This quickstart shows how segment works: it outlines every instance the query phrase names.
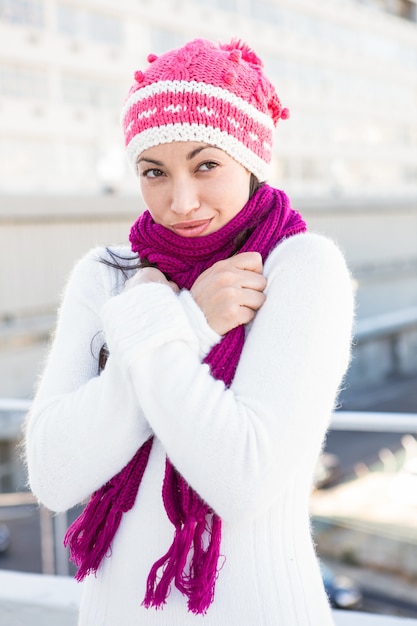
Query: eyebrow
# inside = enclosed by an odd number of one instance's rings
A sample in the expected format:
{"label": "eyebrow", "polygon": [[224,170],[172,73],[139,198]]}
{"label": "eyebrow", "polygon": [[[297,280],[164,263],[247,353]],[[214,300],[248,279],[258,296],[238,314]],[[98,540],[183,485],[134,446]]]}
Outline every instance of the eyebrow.
{"label": "eyebrow", "polygon": [[[220,149],[215,146],[211,145],[205,145],[194,149],[186,155],[186,160],[191,160],[201,152],[206,149],[210,148],[220,150]],[[159,161],[155,159],[144,157],[139,157],[137,161],[137,166],[141,162],[151,163],[158,166],[163,166],[163,162]]]}
{"label": "eyebrow", "polygon": [[192,159],[196,156],[202,151],[206,149],[213,149],[220,150],[217,147],[209,144],[206,144],[208,145],[201,146],[193,150],[189,153],[187,155],[187,160],[191,160]]}
{"label": "eyebrow", "polygon": [[140,162],[144,162],[151,163],[155,165],[162,166],[163,164],[162,162],[157,160],[143,157],[139,157],[141,158],[138,158],[136,163],[138,166]]}

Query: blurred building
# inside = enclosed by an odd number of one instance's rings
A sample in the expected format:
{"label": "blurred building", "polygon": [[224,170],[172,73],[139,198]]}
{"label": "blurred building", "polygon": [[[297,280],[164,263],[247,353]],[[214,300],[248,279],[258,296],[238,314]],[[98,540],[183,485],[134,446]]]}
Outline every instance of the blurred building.
{"label": "blurred building", "polygon": [[125,166],[118,120],[121,103],[131,82],[134,69],[145,66],[148,52],[160,53],[197,35],[223,41],[235,35],[246,39],[262,57],[285,105],[291,109],[292,121],[280,124],[270,179],[298,196],[417,196],[417,10],[416,0],[269,0],[120,0],[116,3],[105,0],[0,0],[0,194],[97,193],[110,188],[130,193],[136,184]]}

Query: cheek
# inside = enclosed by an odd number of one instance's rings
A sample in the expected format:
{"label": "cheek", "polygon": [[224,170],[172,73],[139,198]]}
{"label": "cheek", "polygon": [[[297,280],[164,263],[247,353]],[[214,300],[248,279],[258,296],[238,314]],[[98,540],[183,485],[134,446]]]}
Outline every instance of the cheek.
{"label": "cheek", "polygon": [[154,221],[159,222],[161,217],[160,215],[163,205],[160,193],[156,192],[156,189],[150,185],[145,182],[147,181],[141,181],[140,184],[141,195],[146,208],[148,209]]}
{"label": "cheek", "polygon": [[230,212],[236,215],[243,207],[249,199],[250,183],[250,177],[242,176],[233,187],[229,185],[226,192],[228,201],[228,205],[230,208]]}
{"label": "cheek", "polygon": [[221,220],[224,225],[226,223],[232,219],[239,213],[246,203],[247,199],[243,194],[239,193],[230,193],[223,196],[222,203],[222,211]]}

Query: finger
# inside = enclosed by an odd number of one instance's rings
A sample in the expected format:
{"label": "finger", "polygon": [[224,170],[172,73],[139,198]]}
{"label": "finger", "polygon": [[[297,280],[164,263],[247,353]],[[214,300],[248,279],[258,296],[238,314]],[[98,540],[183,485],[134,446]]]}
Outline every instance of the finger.
{"label": "finger", "polygon": [[251,308],[247,307],[241,307],[240,318],[239,325],[246,325],[255,319],[256,311]]}
{"label": "finger", "polygon": [[257,310],[252,309],[251,307],[241,306],[238,313],[232,319],[229,325],[228,330],[237,326],[249,324],[255,318]]}
{"label": "finger", "polygon": [[146,267],[138,270],[131,278],[126,281],[125,286],[125,290],[128,290],[139,285],[147,283],[160,283],[168,285],[169,284],[164,274],[157,269],[152,267]]}
{"label": "finger", "polygon": [[230,310],[232,315],[240,316],[243,309],[247,308],[256,311],[260,309],[263,305],[266,299],[266,297],[262,291],[246,290],[240,290],[240,292],[236,298],[233,305]]}
{"label": "finger", "polygon": [[263,267],[262,257],[260,253],[256,252],[243,252],[236,255],[230,258],[234,266],[235,267],[241,269],[248,270],[259,273],[262,273]]}
{"label": "finger", "polygon": [[180,291],[179,287],[178,286],[175,282],[171,281],[168,282],[168,283],[171,288],[175,293],[179,293]]}
{"label": "finger", "polygon": [[[242,269],[230,264],[226,264],[213,269],[201,278],[206,287],[214,286],[218,289],[230,287],[237,288],[251,288],[259,291],[263,291],[267,285],[267,281],[263,274],[250,269]],[[197,283],[199,279],[195,282]]]}
{"label": "finger", "polygon": [[267,280],[262,274],[255,272],[251,270],[239,270],[239,281],[242,288],[248,289],[252,289],[256,291],[263,292],[267,285]]}
{"label": "finger", "polygon": [[225,319],[235,320],[237,325],[245,322],[242,316],[246,315],[245,310],[247,309],[255,312],[261,308],[266,299],[264,293],[252,290],[242,289],[235,293],[234,299],[224,308],[223,313]]}
{"label": "finger", "polygon": [[244,308],[248,308],[254,311],[259,310],[263,305],[266,299],[266,295],[262,292],[251,290],[245,290],[244,296],[244,300],[242,302],[240,306]]}

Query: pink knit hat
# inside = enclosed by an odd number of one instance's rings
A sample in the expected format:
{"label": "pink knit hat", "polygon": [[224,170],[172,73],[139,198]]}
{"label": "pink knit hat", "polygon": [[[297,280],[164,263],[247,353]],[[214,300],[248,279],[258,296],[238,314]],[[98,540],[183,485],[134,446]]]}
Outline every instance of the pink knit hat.
{"label": "pink knit hat", "polygon": [[237,40],[218,46],[208,40],[195,39],[182,47],[158,56],[148,55],[149,67],[144,71],[135,71],[135,83],[130,90],[122,111],[122,120],[128,156],[135,170],[138,156],[145,150],[156,145],[178,141],[200,141],[219,147],[254,174],[261,181],[266,178],[267,167],[271,160],[273,130],[280,118],[285,119],[289,117],[289,109],[283,108],[273,85],[263,71],[263,63],[255,53],[244,43]]}

